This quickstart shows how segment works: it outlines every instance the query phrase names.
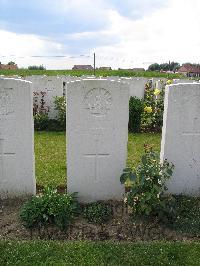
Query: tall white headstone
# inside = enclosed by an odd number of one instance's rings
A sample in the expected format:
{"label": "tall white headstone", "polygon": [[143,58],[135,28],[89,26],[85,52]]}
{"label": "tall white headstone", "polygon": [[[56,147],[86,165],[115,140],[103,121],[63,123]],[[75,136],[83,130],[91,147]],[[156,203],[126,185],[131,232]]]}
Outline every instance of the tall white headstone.
{"label": "tall white headstone", "polygon": [[173,176],[167,185],[168,185],[169,192],[176,194],[200,195],[200,84],[196,83],[191,84],[181,84],[166,86],[165,108],[164,113],[164,120],[162,136],[161,153],[161,161],[166,159],[175,165]]}
{"label": "tall white headstone", "polygon": [[65,95],[65,83],[64,78],[57,76],[40,76],[34,75],[32,76],[26,77],[26,80],[31,81],[33,85],[32,84],[33,90],[33,100],[34,110],[38,110],[43,112],[44,113],[48,114],[48,118],[55,119],[57,115],[57,111],[55,110],[55,106],[54,102],[56,96],[63,96],[64,93]]}
{"label": "tall white headstone", "polygon": [[145,98],[144,97],[145,86],[148,81],[148,79],[146,78],[138,78],[134,77],[130,79],[130,96],[136,97],[141,99]]}
{"label": "tall white headstone", "polygon": [[32,96],[31,83],[27,81],[8,78],[0,78],[0,197],[2,198],[29,195],[35,194],[36,185],[35,184],[34,161],[33,127],[32,102]]}
{"label": "tall white headstone", "polygon": [[173,79],[173,84],[187,83],[195,83],[195,80],[187,79]]}
{"label": "tall white headstone", "polygon": [[120,177],[126,164],[128,133],[128,115],[129,90],[128,85],[124,82],[120,82],[103,79],[82,79],[68,84],[67,89],[67,179],[67,184],[68,192],[78,192],[81,201],[88,202],[98,200],[121,199],[124,192],[124,188],[120,183]]}

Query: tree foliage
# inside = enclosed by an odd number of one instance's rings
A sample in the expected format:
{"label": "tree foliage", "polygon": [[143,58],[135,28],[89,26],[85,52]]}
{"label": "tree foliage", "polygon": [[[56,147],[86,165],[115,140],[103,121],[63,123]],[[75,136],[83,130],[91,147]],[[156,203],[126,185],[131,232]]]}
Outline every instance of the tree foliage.
{"label": "tree foliage", "polygon": [[28,70],[46,70],[46,69],[43,65],[37,66],[35,65],[31,65],[33,66],[30,66],[29,65]]}
{"label": "tree foliage", "polygon": [[173,71],[175,72],[179,67],[180,69],[180,64],[177,62],[171,62],[167,63],[163,63],[161,64],[155,63],[150,65],[148,68],[149,71],[162,71],[160,70],[167,71]]}

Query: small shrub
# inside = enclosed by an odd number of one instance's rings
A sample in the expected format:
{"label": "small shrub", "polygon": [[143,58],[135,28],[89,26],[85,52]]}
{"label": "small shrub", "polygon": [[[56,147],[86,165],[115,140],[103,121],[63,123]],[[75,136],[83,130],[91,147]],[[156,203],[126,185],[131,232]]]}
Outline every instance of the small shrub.
{"label": "small shrub", "polygon": [[34,118],[34,129],[39,131],[46,130],[47,130],[49,122],[49,119],[47,114],[39,113],[35,115]]}
{"label": "small shrub", "polygon": [[57,118],[60,123],[60,125],[63,129],[64,130],[65,130],[66,124],[66,102],[65,97],[56,96],[54,102],[55,106],[55,110],[59,111],[58,112],[58,114]]}
{"label": "small shrub", "polygon": [[51,224],[57,226],[61,230],[66,230],[73,220],[73,219],[78,212],[78,204],[75,193],[71,195],[65,194],[59,194],[56,189],[48,187],[43,191],[43,194],[34,197],[23,205],[20,213],[20,217],[25,227],[30,229],[37,228]]}
{"label": "small shrub", "polygon": [[132,184],[130,190],[127,194],[127,204],[131,207],[134,214],[139,215],[153,215],[157,216],[161,220],[170,219],[174,215],[173,202],[173,198],[169,195],[163,194],[167,189],[165,184],[167,180],[171,177],[173,170],[174,166],[165,160],[162,165],[160,162],[159,154],[151,149],[153,148],[146,147],[145,153],[142,157],[141,162],[133,173],[130,168],[126,168],[120,179],[121,183],[125,184],[126,182],[131,180]]}
{"label": "small shrub", "polygon": [[96,203],[92,203],[84,208],[84,216],[87,220],[87,221],[92,223],[99,224],[105,223],[111,219],[112,215],[112,211],[111,207],[103,203],[99,202],[94,202]]}
{"label": "small shrub", "polygon": [[135,133],[140,132],[141,123],[141,119],[144,107],[144,105],[143,100],[140,99],[136,97],[131,97],[129,101],[129,122],[128,129],[129,127],[129,132],[133,132]]}
{"label": "small shrub", "polygon": [[161,132],[163,123],[164,100],[165,90],[165,84],[163,81],[162,87],[161,89],[155,88],[152,87],[152,83],[148,83],[146,84],[144,100],[144,110],[142,116],[142,123],[141,121],[142,127],[142,131],[145,132]]}
{"label": "small shrub", "polygon": [[47,126],[47,131],[65,131],[65,127],[63,127],[59,121],[55,119],[49,119],[48,128]]}

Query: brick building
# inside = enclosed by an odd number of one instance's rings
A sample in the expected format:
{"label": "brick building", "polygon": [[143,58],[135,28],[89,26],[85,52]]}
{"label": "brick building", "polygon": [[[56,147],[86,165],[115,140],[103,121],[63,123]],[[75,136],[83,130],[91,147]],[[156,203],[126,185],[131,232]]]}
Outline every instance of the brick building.
{"label": "brick building", "polygon": [[9,64],[2,64],[0,61],[0,70],[13,70],[18,69],[18,68],[17,64],[12,63],[12,64],[7,63]]}

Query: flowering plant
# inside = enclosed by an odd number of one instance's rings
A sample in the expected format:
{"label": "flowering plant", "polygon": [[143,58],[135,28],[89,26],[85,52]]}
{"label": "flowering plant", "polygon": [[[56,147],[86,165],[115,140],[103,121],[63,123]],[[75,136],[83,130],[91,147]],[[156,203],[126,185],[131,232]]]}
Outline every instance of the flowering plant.
{"label": "flowering plant", "polygon": [[148,131],[153,132],[157,132],[161,131],[163,122],[164,101],[164,97],[165,91],[164,92],[165,84],[163,81],[162,84],[161,88],[153,88],[151,83],[147,83],[145,89],[144,105],[144,109],[142,117],[142,131],[146,132]]}
{"label": "flowering plant", "polygon": [[132,184],[130,190],[127,194],[126,200],[127,204],[131,207],[133,213],[137,215],[148,215],[153,214],[157,216],[162,212],[166,210],[166,206],[168,206],[169,198],[164,193],[167,189],[165,183],[171,176],[173,172],[174,165],[170,163],[166,160],[161,164],[159,158],[159,154],[151,149],[153,148],[146,145],[145,148],[145,154],[141,157],[141,162],[135,170],[135,172],[131,172],[129,169],[129,176],[128,172],[123,174],[121,177],[121,183],[125,184],[128,180],[132,180]]}

